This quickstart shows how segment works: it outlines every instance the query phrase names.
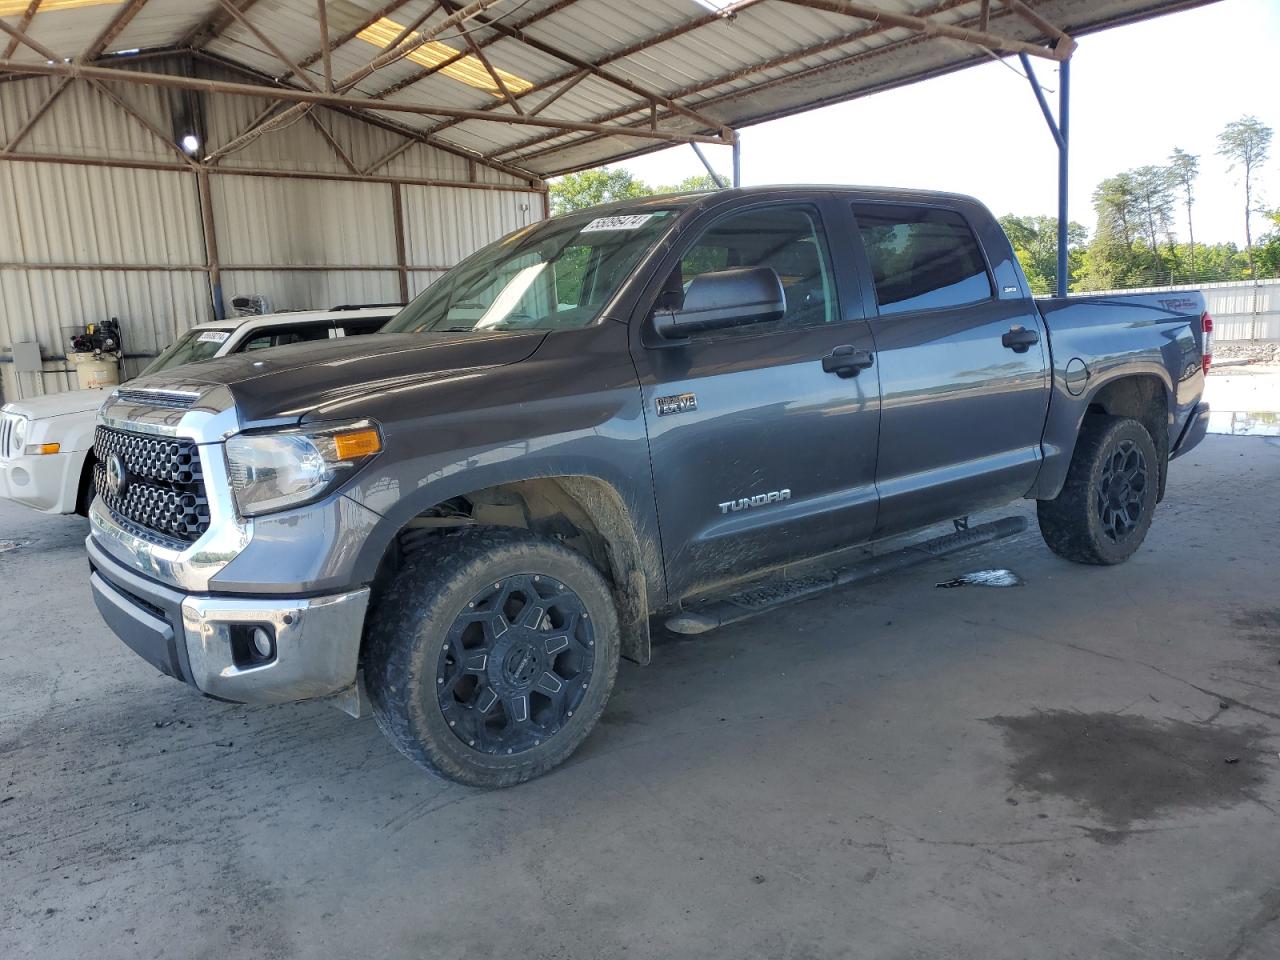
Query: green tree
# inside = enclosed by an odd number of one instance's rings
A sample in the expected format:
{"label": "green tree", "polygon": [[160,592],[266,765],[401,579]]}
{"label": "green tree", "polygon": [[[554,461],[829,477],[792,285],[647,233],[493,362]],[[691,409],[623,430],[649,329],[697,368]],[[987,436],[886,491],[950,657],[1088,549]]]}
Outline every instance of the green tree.
{"label": "green tree", "polygon": [[1131,172],[1123,172],[1100,182],[1095,189],[1092,200],[1098,220],[1097,229],[1098,238],[1106,237],[1110,241],[1122,242],[1125,247],[1132,247],[1139,222],[1139,210],[1136,184]]}
{"label": "green tree", "polygon": [[[1057,218],[1050,216],[1034,216],[1022,217],[1010,214],[998,219],[1008,236],[1033,292],[1039,294],[1055,292],[1057,263]],[[1087,229],[1079,223],[1068,222],[1068,290],[1075,286],[1083,263],[1084,247],[1087,240]]]}
{"label": "green tree", "polygon": [[1268,277],[1275,277],[1280,276],[1280,209],[1266,211],[1265,215],[1272,228],[1267,234],[1260,238],[1255,253],[1258,275]]}
{"label": "green tree", "polygon": [[1192,215],[1194,183],[1199,174],[1198,156],[1189,153],[1176,146],[1169,157],[1169,169],[1175,185],[1182,190],[1186,211],[1190,260],[1190,274],[1195,275],[1195,245]]}
{"label": "green tree", "polygon": [[604,168],[566,175],[552,181],[549,186],[552,214],[559,214],[592,206],[603,203],[652,195],[655,190],[625,170]]}
{"label": "green tree", "polygon": [[708,174],[688,176],[676,184],[658,188],[657,193],[684,193],[722,189],[721,185]]}
{"label": "green tree", "polygon": [[1250,275],[1256,277],[1251,224],[1251,216],[1254,211],[1252,194],[1254,171],[1268,159],[1273,130],[1253,116],[1247,115],[1238,120],[1228,123],[1218,137],[1218,154],[1229,160],[1229,170],[1242,166],[1245,192],[1245,221],[1246,249]]}
{"label": "green tree", "polygon": [[1174,205],[1174,181],[1170,168],[1157,165],[1143,165],[1127,173],[1132,183],[1138,211],[1148,244],[1151,250],[1158,253],[1160,236],[1169,236],[1172,225],[1172,212]]}

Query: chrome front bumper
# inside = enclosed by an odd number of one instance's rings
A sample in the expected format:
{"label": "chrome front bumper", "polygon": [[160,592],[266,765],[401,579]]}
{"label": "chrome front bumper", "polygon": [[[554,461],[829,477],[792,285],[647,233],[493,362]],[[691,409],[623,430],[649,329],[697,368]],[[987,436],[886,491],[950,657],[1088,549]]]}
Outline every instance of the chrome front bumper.
{"label": "chrome front bumper", "polygon": [[[91,536],[86,542],[92,569],[91,585],[95,602],[110,627],[130,648],[165,673],[190,684],[206,694],[223,699],[247,703],[280,703],[328,696],[351,687],[356,681],[358,656],[369,592],[367,588],[314,598],[192,596],[164,587],[126,568],[102,550]],[[274,635],[274,655],[268,662],[250,663],[238,656],[231,635],[237,626],[264,626]]]}

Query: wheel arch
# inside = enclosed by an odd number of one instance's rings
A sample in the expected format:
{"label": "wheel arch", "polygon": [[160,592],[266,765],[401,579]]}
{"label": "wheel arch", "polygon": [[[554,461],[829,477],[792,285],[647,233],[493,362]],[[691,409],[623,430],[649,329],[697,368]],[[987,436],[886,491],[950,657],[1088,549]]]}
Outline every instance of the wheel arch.
{"label": "wheel arch", "polygon": [[585,475],[557,475],[515,479],[457,493],[426,505],[393,529],[388,523],[372,583],[374,599],[395,574],[404,557],[456,529],[477,526],[515,527],[528,529],[558,541],[583,554],[604,574],[613,594],[619,620],[621,655],[642,665],[650,661],[650,570],[661,570],[661,558],[646,551],[633,516],[616,487],[601,478]]}
{"label": "wheel arch", "polygon": [[1163,499],[1170,446],[1169,429],[1172,419],[1169,399],[1172,393],[1172,383],[1167,370],[1155,363],[1127,363],[1109,372],[1095,375],[1084,395],[1073,397],[1060,384],[1053,392],[1043,443],[1047,456],[1031,495],[1037,499],[1050,500],[1057,496],[1066,480],[1070,464],[1087,417],[1092,414],[1132,417],[1142,423],[1151,436],[1159,458],[1158,495]]}
{"label": "wheel arch", "polygon": [[94,450],[90,449],[84,452],[80,469],[77,473],[77,482],[75,494],[75,513],[87,517],[94,496],[93,483],[93,469],[97,459]]}
{"label": "wheel arch", "polygon": [[1167,478],[1169,454],[1169,425],[1171,421],[1168,388],[1162,378],[1153,374],[1142,373],[1113,378],[1088,394],[1086,407],[1077,430],[1077,437],[1086,417],[1091,413],[1127,417],[1137,420],[1148,432],[1156,449],[1158,461],[1158,500],[1163,499]]}

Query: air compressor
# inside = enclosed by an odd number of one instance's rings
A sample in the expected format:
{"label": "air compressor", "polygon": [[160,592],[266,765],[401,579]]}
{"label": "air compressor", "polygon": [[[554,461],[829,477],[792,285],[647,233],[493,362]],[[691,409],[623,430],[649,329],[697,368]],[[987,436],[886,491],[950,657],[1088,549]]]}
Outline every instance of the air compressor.
{"label": "air compressor", "polygon": [[75,368],[79,387],[83,389],[101,389],[119,384],[119,365],[124,353],[123,343],[118,319],[114,317],[107,321],[87,324],[82,332],[73,334],[70,339],[71,348],[67,356],[68,362]]}

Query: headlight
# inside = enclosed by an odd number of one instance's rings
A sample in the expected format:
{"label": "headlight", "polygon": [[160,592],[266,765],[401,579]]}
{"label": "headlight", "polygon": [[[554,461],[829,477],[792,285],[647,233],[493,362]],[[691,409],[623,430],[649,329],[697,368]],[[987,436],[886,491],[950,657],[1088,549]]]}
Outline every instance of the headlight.
{"label": "headlight", "polygon": [[23,454],[28,431],[28,420],[19,416],[13,423],[10,438],[8,456],[17,457]]}
{"label": "headlight", "polygon": [[368,420],[307,429],[239,435],[226,440],[225,449],[231,485],[239,511],[244,516],[260,515],[307,503],[324,495],[382,449],[382,440],[378,427]]}

